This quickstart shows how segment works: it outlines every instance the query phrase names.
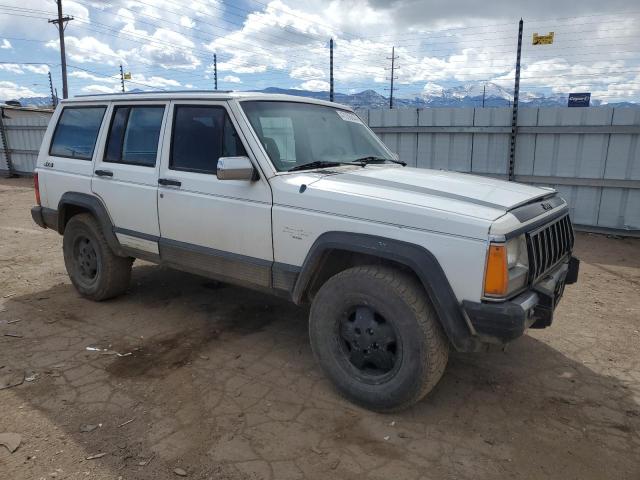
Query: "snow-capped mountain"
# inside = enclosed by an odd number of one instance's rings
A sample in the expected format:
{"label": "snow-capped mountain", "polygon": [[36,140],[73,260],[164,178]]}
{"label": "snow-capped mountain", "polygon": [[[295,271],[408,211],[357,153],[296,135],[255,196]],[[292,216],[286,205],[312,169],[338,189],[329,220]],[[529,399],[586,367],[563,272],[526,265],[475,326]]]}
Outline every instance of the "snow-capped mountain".
{"label": "snow-capped mountain", "polygon": [[[512,92],[494,83],[487,82],[483,93],[483,84],[476,83],[459,85],[447,88],[433,84],[427,84],[420,95],[409,98],[402,96],[400,90],[394,100],[394,108],[462,107],[482,107],[484,94],[484,107],[510,107],[512,100]],[[389,98],[373,90],[365,90],[357,93],[344,93],[336,92],[334,98],[336,102],[351,106],[356,109],[365,109],[388,108]],[[567,94],[546,95],[541,93],[527,91],[520,94],[520,106],[527,107],[554,107],[567,105]],[[329,100],[329,91],[308,91],[296,89],[286,89],[275,87],[271,87],[258,91],[265,93],[279,93]],[[50,106],[50,97],[19,98],[21,105],[30,106]],[[613,106],[637,106],[637,104],[626,102],[607,104]],[[596,106],[601,105],[601,100],[592,98],[591,105]]]}

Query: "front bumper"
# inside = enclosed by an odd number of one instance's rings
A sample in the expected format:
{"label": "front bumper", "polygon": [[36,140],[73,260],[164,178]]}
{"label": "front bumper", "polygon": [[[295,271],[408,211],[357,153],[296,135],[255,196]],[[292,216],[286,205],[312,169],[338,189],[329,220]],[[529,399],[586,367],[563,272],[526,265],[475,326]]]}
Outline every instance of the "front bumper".
{"label": "front bumper", "polygon": [[571,284],[577,281],[579,266],[579,260],[571,256],[567,261],[561,264],[530,289],[508,301],[497,303],[463,301],[463,309],[472,332],[482,343],[506,343],[522,335],[527,328],[544,328],[552,324],[553,318],[553,313],[561,298],[566,284]]}

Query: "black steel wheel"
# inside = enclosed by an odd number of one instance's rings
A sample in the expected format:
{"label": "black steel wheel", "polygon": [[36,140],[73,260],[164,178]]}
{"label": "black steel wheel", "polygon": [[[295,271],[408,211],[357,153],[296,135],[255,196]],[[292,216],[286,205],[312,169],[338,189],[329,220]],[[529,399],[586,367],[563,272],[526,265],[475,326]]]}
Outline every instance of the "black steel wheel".
{"label": "black steel wheel", "polygon": [[66,269],[73,284],[77,290],[82,296],[98,301],[114,297],[125,292],[129,284],[133,259],[129,257],[119,257],[111,249],[96,219],[87,212],[73,216],[65,227],[63,242],[63,250]]}
{"label": "black steel wheel", "polygon": [[340,320],[338,336],[343,348],[343,354],[352,367],[358,370],[364,379],[374,383],[382,381],[399,367],[402,353],[401,341],[394,328],[392,323],[387,321],[374,307],[367,305],[358,305],[346,311]]}
{"label": "black steel wheel", "polygon": [[76,264],[76,268],[80,276],[89,284],[95,281],[98,276],[99,264],[99,258],[91,239],[83,235],[78,235],[75,240],[74,245],[74,257]]}
{"label": "black steel wheel", "polygon": [[448,342],[426,293],[419,281],[409,273],[387,266],[371,265],[350,268],[328,279],[317,293],[312,303],[309,322],[310,339],[313,352],[323,370],[343,395],[355,403],[376,411],[393,411],[405,408],[418,401],[434,388],[444,372],[448,357]]}

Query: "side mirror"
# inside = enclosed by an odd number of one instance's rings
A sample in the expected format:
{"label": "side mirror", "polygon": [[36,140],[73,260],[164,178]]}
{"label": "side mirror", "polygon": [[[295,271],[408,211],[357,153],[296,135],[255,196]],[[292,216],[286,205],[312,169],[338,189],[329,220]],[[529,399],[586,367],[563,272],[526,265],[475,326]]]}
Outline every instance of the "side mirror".
{"label": "side mirror", "polygon": [[242,156],[238,156],[236,157],[219,157],[217,165],[217,178],[220,180],[236,180],[253,181],[258,179],[258,173],[248,157]]}

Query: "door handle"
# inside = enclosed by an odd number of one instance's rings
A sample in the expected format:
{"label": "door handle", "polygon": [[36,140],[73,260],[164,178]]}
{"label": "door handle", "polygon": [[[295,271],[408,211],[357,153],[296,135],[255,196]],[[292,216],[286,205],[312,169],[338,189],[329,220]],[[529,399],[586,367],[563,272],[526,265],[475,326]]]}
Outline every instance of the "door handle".
{"label": "door handle", "polygon": [[173,186],[180,187],[181,185],[181,181],[171,179],[162,178],[158,179],[158,185],[169,186]]}
{"label": "door handle", "polygon": [[94,173],[99,176],[112,177],[113,177],[113,172],[108,170],[95,170],[95,172]]}

